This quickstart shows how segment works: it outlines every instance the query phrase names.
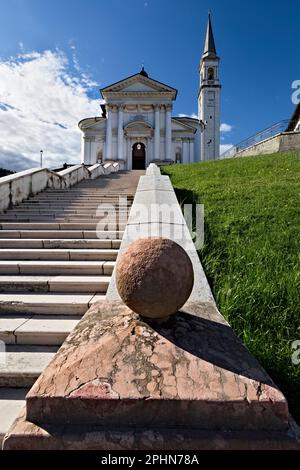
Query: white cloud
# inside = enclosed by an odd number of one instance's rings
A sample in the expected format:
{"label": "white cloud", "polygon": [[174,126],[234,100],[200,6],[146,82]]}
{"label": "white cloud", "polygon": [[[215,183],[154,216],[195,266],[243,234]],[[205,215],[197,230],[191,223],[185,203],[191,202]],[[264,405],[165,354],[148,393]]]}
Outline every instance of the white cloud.
{"label": "white cloud", "polygon": [[225,123],[221,123],[220,128],[220,132],[222,132],[226,133],[231,131],[233,127],[234,126]]}
{"label": "white cloud", "polygon": [[196,119],[198,119],[198,117],[196,113],[192,113],[191,115],[184,114],[180,114],[177,116],[182,117],[188,117]]}
{"label": "white cloud", "polygon": [[67,162],[78,163],[80,159],[81,133],[77,126],[78,121],[84,118],[99,115],[100,111],[99,106],[100,100],[89,99],[88,93],[91,87],[97,85],[79,68],[79,63],[74,60],[76,51],[74,46],[73,51],[73,60],[77,69],[77,76],[69,71],[69,63],[65,55],[59,50],[54,51],[34,52],[27,54],[22,53],[16,57],[0,61],[0,167],[19,171],[36,165],[39,161],[39,150],[43,148],[45,165],[51,167]]}

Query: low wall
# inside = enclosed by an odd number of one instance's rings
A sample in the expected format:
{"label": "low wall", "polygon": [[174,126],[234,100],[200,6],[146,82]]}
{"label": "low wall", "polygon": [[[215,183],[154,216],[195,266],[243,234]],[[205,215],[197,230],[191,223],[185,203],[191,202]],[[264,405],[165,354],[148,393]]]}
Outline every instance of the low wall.
{"label": "low wall", "polygon": [[88,170],[85,166],[81,165],[76,165],[56,173],[63,178],[65,183],[65,187],[68,188],[78,183],[84,179],[86,179],[90,178],[90,174]]}
{"label": "low wall", "polygon": [[280,145],[279,151],[281,152],[290,151],[300,150],[300,132],[289,132],[281,134]]}
{"label": "low wall", "polygon": [[[213,296],[186,223],[172,185],[168,176],[161,175],[159,167],[152,163],[148,168],[145,176],[141,176],[139,182],[129,216],[127,224],[122,240],[118,258],[128,246],[134,240],[151,236],[162,236],[173,240],[184,248],[191,260],[193,265],[195,281],[192,293],[188,301],[201,302],[209,302],[215,304]],[[121,301],[115,283],[115,273],[114,271],[106,296],[107,300],[116,301]]]}
{"label": "low wall", "polygon": [[34,168],[20,172],[15,174],[0,178],[0,211],[4,210],[11,206],[18,204],[29,197],[30,195],[38,193],[48,187],[51,188],[59,188],[64,187],[64,179],[58,174],[47,169]]}
{"label": "low wall", "polygon": [[119,171],[120,167],[117,162],[103,164],[98,164],[88,167],[81,165],[76,165],[56,173],[46,168],[36,168],[30,169],[11,175],[0,178],[0,212],[10,207],[18,204],[25,200],[29,197],[42,191],[47,188],[60,189],[67,189],[78,183],[84,179],[94,179],[103,174],[109,174],[113,172]]}
{"label": "low wall", "polygon": [[105,171],[102,164],[95,164],[92,166],[88,167],[88,171],[91,179],[95,179],[104,174],[105,174]]}
{"label": "low wall", "polygon": [[239,157],[260,155],[291,151],[300,150],[300,132],[284,132],[286,133],[281,133],[267,139],[236,153],[233,157]]}

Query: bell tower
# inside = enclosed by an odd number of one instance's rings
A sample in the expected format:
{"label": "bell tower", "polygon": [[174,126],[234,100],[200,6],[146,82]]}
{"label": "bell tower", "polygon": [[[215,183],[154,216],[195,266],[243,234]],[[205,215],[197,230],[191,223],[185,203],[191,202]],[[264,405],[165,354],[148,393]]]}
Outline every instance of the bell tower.
{"label": "bell tower", "polygon": [[218,158],[220,153],[220,92],[221,86],[219,80],[219,57],[217,56],[212,27],[210,14],[209,13],[203,54],[200,63],[200,87],[198,99],[198,119],[204,123],[204,128],[201,137],[201,161],[213,160]]}

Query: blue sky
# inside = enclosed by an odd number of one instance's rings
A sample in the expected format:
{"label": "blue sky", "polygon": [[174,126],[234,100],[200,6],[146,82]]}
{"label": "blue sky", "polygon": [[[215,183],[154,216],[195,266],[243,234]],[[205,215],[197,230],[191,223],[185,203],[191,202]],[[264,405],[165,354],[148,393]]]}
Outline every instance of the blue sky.
{"label": "blue sky", "polygon": [[[5,73],[0,78],[0,97],[2,116],[0,120],[0,167],[9,161],[19,151],[18,167],[22,167],[22,156],[27,166],[36,159],[39,145],[49,149],[49,164],[55,164],[60,160],[74,159],[79,147],[80,135],[70,131],[66,140],[63,135],[64,127],[70,128],[88,112],[97,113],[98,88],[107,85],[139,71],[143,61],[150,76],[177,88],[179,92],[174,108],[174,114],[191,114],[197,112],[197,98],[199,82],[198,66],[202,51],[208,10],[211,10],[217,51],[221,59],[221,121],[233,127],[231,131],[222,133],[222,144],[232,144],[282,119],[289,118],[293,110],[291,82],[300,78],[299,46],[300,42],[300,4],[289,0],[242,1],[230,0],[219,1],[185,0],[85,0],[52,0],[48,2],[40,0],[2,0],[0,4],[0,66]],[[29,125],[38,119],[37,126],[44,125],[32,136]],[[24,71],[22,61],[27,63],[27,82],[21,81]],[[61,140],[56,149],[50,141],[56,137]],[[67,151],[65,140],[71,145],[69,155],[61,155]],[[5,120],[11,123],[9,130],[3,131]],[[57,108],[57,124],[55,118],[55,108],[48,117],[50,107]],[[46,72],[41,76],[41,61]],[[34,84],[29,94],[31,76]],[[22,131],[22,121],[25,117],[27,120]],[[51,80],[56,80],[56,85],[51,88]],[[22,140],[14,141],[22,132]],[[70,95],[64,100],[64,91]],[[20,92],[20,82],[24,88]],[[62,119],[68,113],[68,119]],[[50,131],[53,126],[53,138]]]}

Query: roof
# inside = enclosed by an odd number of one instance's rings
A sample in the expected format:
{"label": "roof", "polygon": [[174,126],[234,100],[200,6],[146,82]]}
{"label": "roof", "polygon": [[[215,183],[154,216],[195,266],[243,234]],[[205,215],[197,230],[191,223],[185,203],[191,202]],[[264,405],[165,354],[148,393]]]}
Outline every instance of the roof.
{"label": "roof", "polygon": [[204,46],[203,56],[201,57],[213,57],[211,58],[217,57],[215,44],[210,14],[208,16],[208,20],[206,34]]}
{"label": "roof", "polygon": [[[174,88],[150,77],[143,67],[139,73],[132,75],[112,84],[103,88],[100,91],[103,98],[106,92],[112,92],[117,90],[121,84],[131,80],[136,78],[140,81],[153,87],[157,89],[161,88],[161,91],[170,92],[174,94],[174,99],[176,99],[177,94],[177,90]],[[112,89],[115,88],[115,90]]]}

